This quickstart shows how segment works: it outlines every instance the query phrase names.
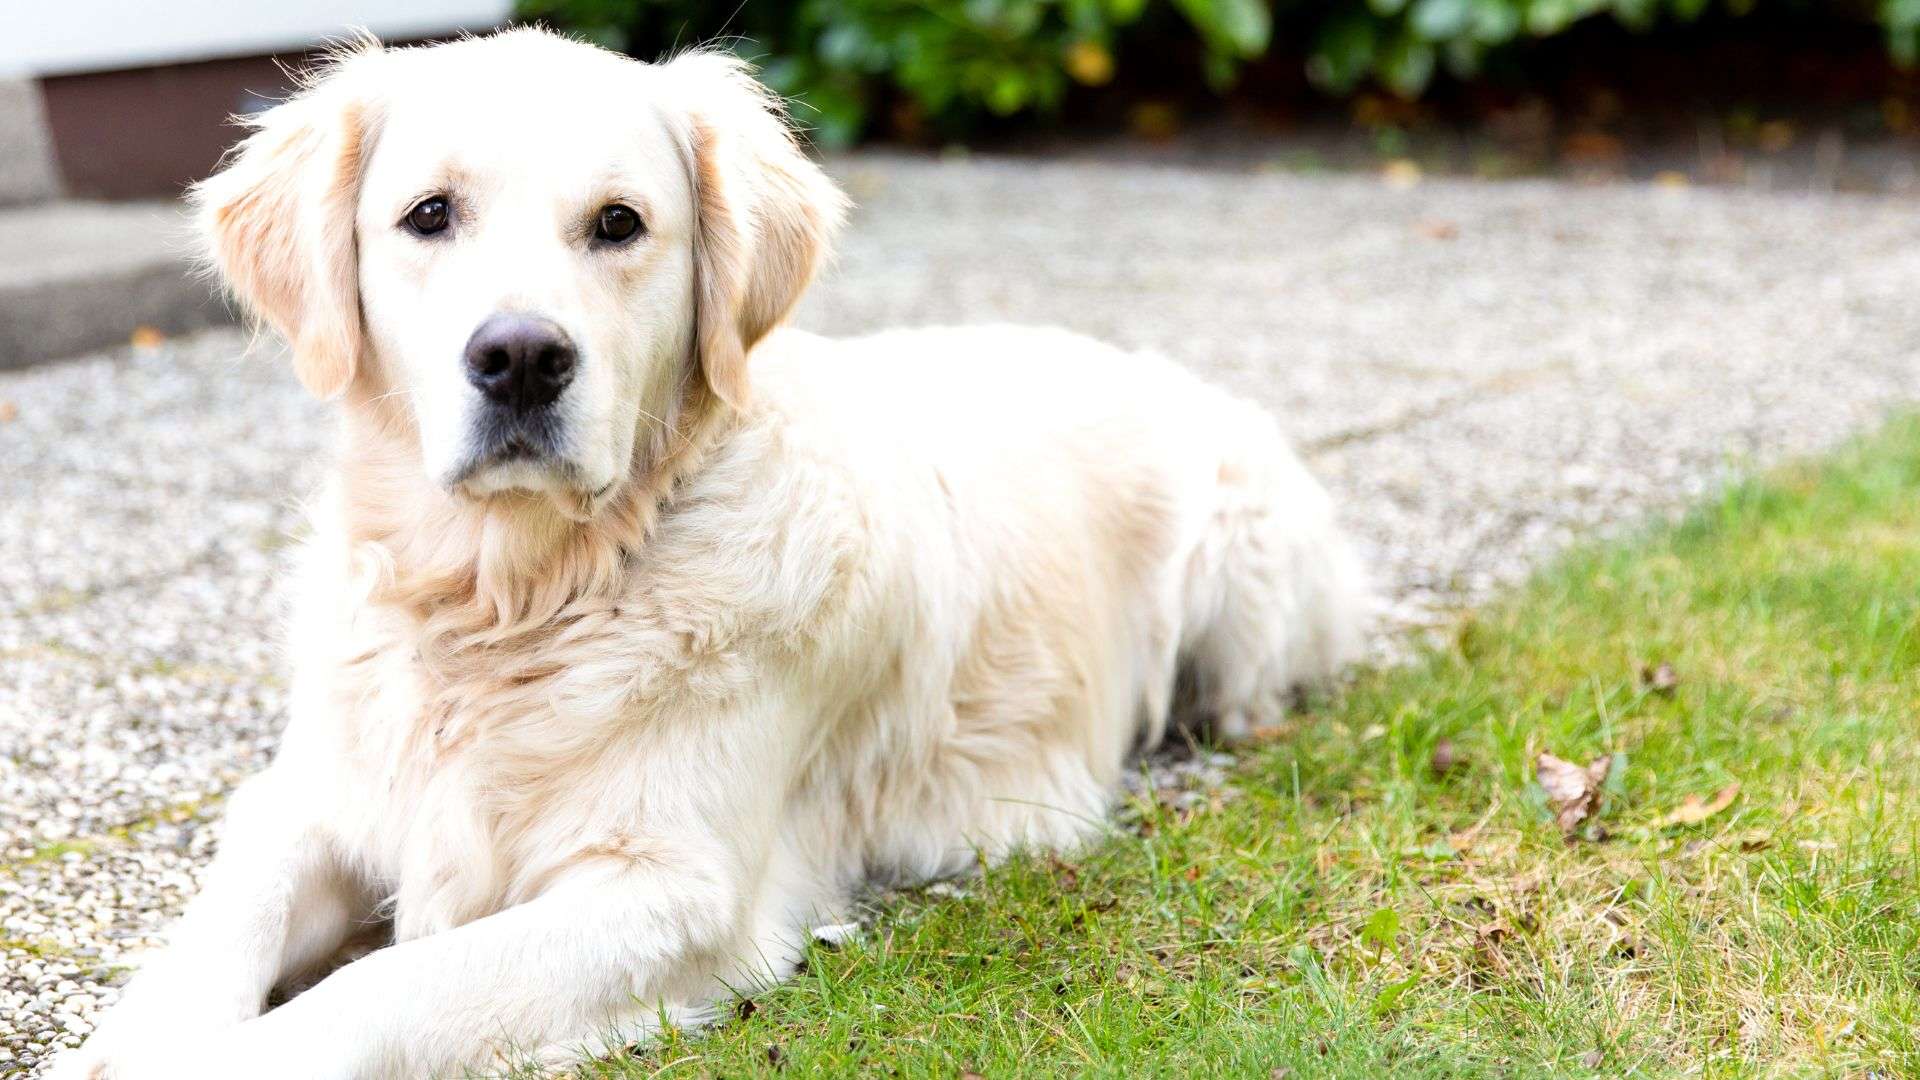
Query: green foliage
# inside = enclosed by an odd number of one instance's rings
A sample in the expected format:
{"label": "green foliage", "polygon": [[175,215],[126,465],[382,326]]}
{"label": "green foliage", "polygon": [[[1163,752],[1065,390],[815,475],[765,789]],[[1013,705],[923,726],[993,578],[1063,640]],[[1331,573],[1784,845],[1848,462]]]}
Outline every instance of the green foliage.
{"label": "green foliage", "polygon": [[1564,32],[1584,20],[1607,18],[1638,32],[1696,21],[1715,9],[1728,17],[1783,14],[1855,21],[1878,18],[1894,58],[1905,65],[1920,61],[1920,0],[1462,0],[749,0],[738,5],[690,0],[520,0],[518,13],[643,57],[719,40],[763,64],[766,81],[797,101],[797,118],[826,143],[850,142],[884,119],[898,126],[956,133],[991,117],[1052,113],[1073,85],[1100,86],[1139,63],[1190,70],[1215,93],[1230,89],[1244,64],[1280,46],[1306,53],[1309,80],[1331,94],[1347,94],[1372,81],[1405,98],[1423,94],[1438,72],[1471,79],[1491,53]]}

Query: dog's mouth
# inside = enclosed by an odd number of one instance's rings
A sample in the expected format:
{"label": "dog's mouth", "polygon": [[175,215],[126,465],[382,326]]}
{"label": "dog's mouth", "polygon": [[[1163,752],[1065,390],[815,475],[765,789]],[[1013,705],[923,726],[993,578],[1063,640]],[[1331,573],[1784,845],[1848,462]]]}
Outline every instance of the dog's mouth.
{"label": "dog's mouth", "polygon": [[445,481],[448,492],[458,497],[482,502],[511,494],[543,496],[568,518],[581,521],[592,519],[620,487],[618,476],[610,478],[587,471],[571,451],[564,424],[549,410],[523,415],[482,415],[475,418],[462,462]]}
{"label": "dog's mouth", "polygon": [[544,450],[537,448],[527,439],[516,436],[509,439],[490,455],[486,461],[485,465],[496,465],[514,461],[546,461],[553,460],[551,454]]}
{"label": "dog's mouth", "polygon": [[484,416],[477,420],[462,464],[454,471],[448,486],[468,495],[485,496],[509,489],[585,491],[588,486],[578,467],[569,457],[557,425],[544,413],[530,416],[507,418]]}

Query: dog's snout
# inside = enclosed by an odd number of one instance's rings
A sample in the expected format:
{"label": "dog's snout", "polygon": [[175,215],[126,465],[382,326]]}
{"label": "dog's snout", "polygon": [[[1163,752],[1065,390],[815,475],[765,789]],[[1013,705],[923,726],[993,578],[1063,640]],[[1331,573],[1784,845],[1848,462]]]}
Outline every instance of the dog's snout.
{"label": "dog's snout", "polygon": [[526,314],[504,313],[491,316],[475,330],[464,350],[468,381],[491,401],[516,411],[529,411],[551,404],[572,380],[578,352],[566,332],[551,320]]}

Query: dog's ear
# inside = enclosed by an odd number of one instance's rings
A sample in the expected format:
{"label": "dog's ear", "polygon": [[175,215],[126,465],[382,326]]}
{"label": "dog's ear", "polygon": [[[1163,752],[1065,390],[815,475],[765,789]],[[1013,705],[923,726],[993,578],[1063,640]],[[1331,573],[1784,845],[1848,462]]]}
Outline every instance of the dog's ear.
{"label": "dog's ear", "polygon": [[364,345],[359,295],[355,224],[361,173],[377,118],[366,75],[383,51],[369,38],[342,51],[306,80],[293,98],[245,122],[254,130],[230,152],[220,172],[194,186],[189,195],[210,263],[249,312],[277,330],[291,344],[297,376],[309,391],[324,399],[338,395],[353,381]]}
{"label": "dog's ear", "polygon": [[738,409],[749,397],[748,354],[755,344],[790,312],[825,256],[847,209],[845,195],[798,146],[779,100],[751,77],[749,65],[733,57],[716,53],[690,53],[663,65],[673,95],[688,107],[687,152],[696,209],[694,248],[697,356],[708,386],[719,398]]}

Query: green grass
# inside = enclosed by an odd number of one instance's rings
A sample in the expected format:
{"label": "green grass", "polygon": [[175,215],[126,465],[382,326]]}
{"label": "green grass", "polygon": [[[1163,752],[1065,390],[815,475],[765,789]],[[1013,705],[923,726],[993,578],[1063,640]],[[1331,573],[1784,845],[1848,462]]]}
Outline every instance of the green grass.
{"label": "green grass", "polygon": [[[1835,457],[1732,489],[1679,524],[1570,556],[1507,599],[1465,618],[1447,641],[1405,667],[1370,673],[1246,757],[1232,781],[1238,795],[1188,813],[1143,799],[1124,809],[1109,840],[1071,859],[1023,858],[962,885],[962,898],[915,894],[894,900],[863,942],[811,953],[804,972],[707,1034],[672,1034],[637,1057],[590,1068],[591,1076],[903,1075],[1295,1076],[1920,1075],[1920,865],[1915,856],[1920,765],[1920,422],[1903,422]],[[1623,755],[1596,823],[1571,842],[1552,823],[1532,768],[1542,749],[1581,763],[1608,751]],[[1739,782],[1733,805],[1695,827],[1661,824],[1675,805]],[[1679,678],[1667,691],[1650,686],[1643,672],[1667,662]],[[1457,764],[1438,774],[1434,749],[1445,739]]]}

